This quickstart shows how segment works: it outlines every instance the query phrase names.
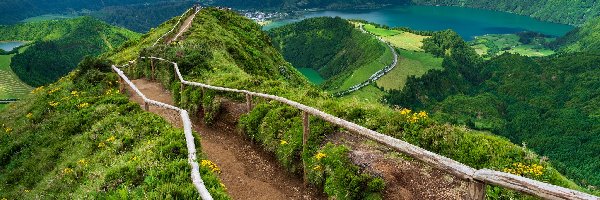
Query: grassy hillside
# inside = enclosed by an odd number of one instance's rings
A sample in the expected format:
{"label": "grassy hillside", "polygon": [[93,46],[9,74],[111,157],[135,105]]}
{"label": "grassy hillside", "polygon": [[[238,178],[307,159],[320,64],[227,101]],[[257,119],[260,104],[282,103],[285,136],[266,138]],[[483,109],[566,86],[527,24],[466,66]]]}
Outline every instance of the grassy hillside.
{"label": "grassy hillside", "polygon": [[478,8],[488,9],[502,11],[531,16],[541,20],[574,25],[579,25],[583,24],[587,21],[600,15],[600,6],[595,1],[575,0],[459,0],[410,0],[414,3],[422,5],[439,5],[458,6]]}
{"label": "grassy hillside", "polygon": [[[187,162],[187,150],[183,131],[173,127],[161,117],[141,110],[139,105],[128,101],[128,97],[118,93],[118,80],[115,74],[111,72],[107,62],[93,59],[86,59],[77,70],[55,83],[37,89],[23,100],[10,106],[7,110],[0,112],[1,129],[0,134],[0,191],[1,199],[34,199],[39,198],[62,199],[139,199],[143,198],[158,199],[172,198],[177,199],[197,199],[198,195],[190,180],[190,168]],[[207,187],[215,199],[228,199],[225,190],[211,167],[201,165],[201,174]],[[196,135],[198,152],[201,152],[198,135]]]}
{"label": "grassy hillside", "polygon": [[318,18],[307,19],[300,22],[273,29],[269,31],[273,41],[274,45],[280,49],[285,58],[297,67],[302,67],[311,68],[319,72],[327,81],[323,86],[329,90],[340,91],[367,80],[371,75],[382,68],[387,64],[392,63],[392,53],[387,47],[372,36],[362,33],[346,20],[339,18],[322,17]]}
{"label": "grassy hillside", "polygon": [[556,53],[548,47],[548,43],[553,41],[557,38],[549,38],[542,35],[535,35],[538,33],[526,32],[515,34],[491,34],[475,37],[475,40],[469,42],[472,48],[480,55],[488,59],[505,53],[506,52],[525,56],[534,57],[548,56]]}
{"label": "grassy hillside", "polygon": [[599,34],[600,26],[600,17],[598,17],[589,21],[582,26],[570,32],[566,35],[558,39],[554,42],[551,45],[563,52],[600,52],[600,32]]}
{"label": "grassy hillside", "polygon": [[135,33],[121,28],[117,28],[90,17],[82,17],[68,20],[47,21],[27,23],[10,26],[4,26],[0,27],[0,40],[8,40],[31,41],[34,43],[23,52],[16,55],[12,58],[11,68],[20,79],[29,85],[36,86],[44,85],[53,82],[73,69],[84,56],[95,56],[101,53],[118,47],[126,41],[139,36]]}
{"label": "grassy hillside", "polygon": [[[8,55],[0,55],[0,99],[4,99],[19,98],[26,95],[32,90],[31,86],[24,83],[16,76],[10,67],[11,60],[14,54]],[[0,110],[2,110],[6,105],[0,105]],[[18,50],[20,52],[24,51],[25,47]]]}
{"label": "grassy hillside", "polygon": [[430,54],[423,52],[416,52],[404,50],[397,50],[400,58],[397,66],[391,71],[380,79],[376,81],[377,86],[382,88],[387,91],[392,90],[401,90],[404,86],[410,76],[414,76],[419,77],[426,73],[430,70],[439,70],[443,69],[442,66],[443,58],[437,58]]}
{"label": "grassy hillside", "polygon": [[516,143],[523,143],[537,152],[550,158],[560,171],[582,184],[599,185],[598,159],[594,149],[600,144],[598,113],[600,102],[598,98],[598,55],[589,53],[567,54],[537,58],[531,58],[517,55],[507,54],[485,61],[476,55],[474,51],[459,40],[450,43],[436,42],[437,38],[451,38],[452,33],[439,33],[447,36],[433,36],[434,41],[426,41],[426,48],[444,54],[444,71],[432,71],[419,78],[410,78],[402,91],[392,91],[386,98],[387,102],[393,105],[434,111],[438,120],[456,124],[463,124],[476,129],[489,131],[509,138]]}
{"label": "grassy hillside", "polygon": [[422,47],[423,45],[423,40],[428,37],[409,32],[394,29],[390,29],[376,26],[372,24],[365,24],[364,27],[365,30],[376,35],[381,36],[384,41],[389,42],[393,46],[397,48],[413,51],[423,51]]}
{"label": "grassy hillside", "polygon": [[[519,175],[579,190],[585,190],[556,171],[550,161],[540,157],[526,148],[512,143],[506,138],[493,135],[488,132],[476,131],[462,127],[449,125],[431,119],[424,113],[393,108],[374,102],[366,103],[349,98],[334,98],[307,83],[289,64],[282,65],[285,61],[270,44],[269,38],[262,32],[257,24],[232,12],[213,9],[205,9],[199,13],[190,31],[183,35],[185,40],[171,44],[161,44],[155,47],[150,47],[154,40],[167,31],[174,22],[169,21],[149,33],[136,42],[104,56],[120,63],[136,58],[138,54],[159,56],[178,62],[186,79],[216,85],[268,93],[288,98],[309,105],[377,131],[409,142],[477,168],[486,168],[515,173]],[[315,118],[311,118],[311,136],[309,140],[308,153],[302,155],[302,126],[301,113],[296,109],[276,103],[255,99],[256,106],[251,113],[243,116],[239,123],[240,130],[250,138],[274,154],[283,166],[290,171],[300,173],[302,160],[309,163],[308,173],[310,183],[323,189],[328,196],[340,199],[364,198],[379,199],[383,183],[372,175],[362,173],[359,167],[351,164],[347,156],[348,149],[344,146],[326,145],[326,136],[341,130]],[[173,79],[173,72],[167,64],[158,64],[158,79],[172,91],[176,102],[182,107],[190,111],[205,110],[204,115],[199,116],[210,122],[218,111],[220,97],[243,102],[245,98],[236,94],[213,92],[207,89],[203,95],[199,88],[185,87],[183,98],[179,96],[179,82]],[[140,60],[128,73],[140,77],[149,74],[149,62]],[[488,195],[503,198],[523,197],[513,192],[488,186],[487,191]],[[541,172],[529,173],[515,166],[530,168],[538,165],[542,166]],[[436,40],[424,42],[432,45]],[[453,50],[454,55],[458,55],[458,50]],[[452,45],[452,49],[460,49]],[[451,58],[446,62],[454,62]]]}

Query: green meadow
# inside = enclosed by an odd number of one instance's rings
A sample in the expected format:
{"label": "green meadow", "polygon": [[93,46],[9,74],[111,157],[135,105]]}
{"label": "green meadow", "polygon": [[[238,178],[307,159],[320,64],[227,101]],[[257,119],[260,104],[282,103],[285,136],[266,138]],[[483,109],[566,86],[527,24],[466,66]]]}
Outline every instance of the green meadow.
{"label": "green meadow", "polygon": [[[10,55],[0,55],[0,99],[19,98],[29,93],[32,89],[31,87],[24,83],[15,75],[10,66],[11,60],[14,54]],[[7,106],[0,104],[0,110]],[[26,48],[21,48],[21,52]]]}
{"label": "green meadow", "polygon": [[422,47],[423,45],[423,40],[429,36],[423,36],[408,32],[375,27],[374,25],[370,24],[363,25],[366,30],[376,35],[381,36],[384,41],[389,42],[392,46],[403,49],[414,51],[423,51]]}
{"label": "green meadow", "polygon": [[390,49],[386,47],[385,53],[381,55],[378,59],[374,60],[374,61],[360,67],[352,72],[352,73],[349,77],[345,79],[341,85],[342,86],[333,92],[338,92],[346,90],[353,86],[361,83],[370,78],[373,74],[382,69],[386,66],[392,63],[393,59],[393,55]]}
{"label": "green meadow", "polygon": [[42,15],[25,19],[20,22],[23,22],[25,23],[30,22],[35,22],[51,20],[68,19],[77,17],[77,15],[69,15],[51,14],[45,14],[47,15]]}
{"label": "green meadow", "polygon": [[[470,42],[472,48],[480,55],[488,57],[500,55],[506,52],[523,55],[525,56],[536,57],[547,56],[556,53],[552,50],[539,43],[524,44],[519,41],[520,37],[514,34],[489,34],[482,36],[478,36],[475,40]],[[551,41],[549,38],[545,40]]]}
{"label": "green meadow", "polygon": [[394,89],[398,90],[403,88],[409,76],[415,76],[420,77],[428,71],[434,69],[443,69],[442,64],[443,58],[435,58],[432,54],[421,52],[416,52],[405,50],[398,50],[399,58],[398,65],[391,71],[376,81],[377,85],[385,90],[390,90]]}

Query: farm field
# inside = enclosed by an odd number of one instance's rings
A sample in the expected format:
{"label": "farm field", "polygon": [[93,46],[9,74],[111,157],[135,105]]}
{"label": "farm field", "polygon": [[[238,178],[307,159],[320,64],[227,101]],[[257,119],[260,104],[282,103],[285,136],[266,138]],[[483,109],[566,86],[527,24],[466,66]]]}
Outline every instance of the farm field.
{"label": "farm field", "polygon": [[[499,55],[507,52],[515,54],[519,54],[525,56],[535,57],[546,56],[551,55],[555,53],[554,51],[537,42],[529,44],[524,44],[519,41],[520,37],[515,34],[487,34],[489,35],[480,36],[476,37],[473,41],[470,42],[472,48],[480,55],[488,57]],[[547,39],[545,40],[549,41],[552,39]]]}
{"label": "farm field", "polygon": [[353,86],[361,83],[370,78],[373,74],[382,69],[386,66],[392,63],[393,59],[393,55],[390,49],[386,47],[385,53],[381,55],[378,59],[368,64],[364,65],[353,71],[351,75],[347,78],[344,81],[338,89],[332,92],[338,92],[346,90]]}
{"label": "farm field", "polygon": [[25,23],[30,22],[35,22],[51,20],[68,19],[77,17],[77,15],[69,15],[51,14],[45,14],[47,15],[42,15],[25,19],[20,22],[23,22]]}
{"label": "farm field", "polygon": [[382,37],[382,39],[388,42],[393,46],[399,48],[414,51],[424,51],[422,48],[423,44],[423,40],[429,36],[423,36],[408,32],[401,31],[397,30],[391,30],[382,28],[378,28],[370,24],[363,25],[366,30],[374,34]]}
{"label": "farm field", "polygon": [[392,89],[396,90],[400,90],[404,87],[409,76],[413,75],[419,77],[426,73],[428,71],[434,69],[443,69],[442,64],[443,58],[437,58],[432,55],[428,53],[420,52],[416,52],[405,50],[398,50],[399,55],[399,59],[398,64],[393,70],[376,81],[377,85],[387,91]]}
{"label": "farm field", "polygon": [[376,87],[372,85],[369,85],[362,88],[343,97],[341,98],[343,99],[347,99],[356,100],[361,102],[374,103],[380,102],[381,98],[386,94],[382,91]]}
{"label": "farm field", "polygon": [[0,99],[17,98],[21,97],[29,92],[32,88],[23,82],[15,75],[10,67],[11,57],[12,59],[13,55],[0,55]]}
{"label": "farm field", "polygon": [[365,24],[364,26],[365,30],[374,34],[381,36],[393,36],[402,33],[402,31],[385,29],[383,28],[378,28],[371,24]]}

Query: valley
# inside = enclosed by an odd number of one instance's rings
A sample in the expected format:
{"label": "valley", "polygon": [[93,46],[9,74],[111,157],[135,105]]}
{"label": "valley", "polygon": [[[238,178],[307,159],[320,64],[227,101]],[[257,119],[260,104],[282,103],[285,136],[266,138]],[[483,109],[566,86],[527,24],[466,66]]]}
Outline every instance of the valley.
{"label": "valley", "polygon": [[[597,200],[600,193],[600,157],[596,150],[600,143],[600,45],[600,18],[589,19],[596,7],[592,6],[585,12],[564,4],[555,16],[581,17],[560,19],[547,15],[550,9],[544,6],[532,13],[534,2],[518,2],[522,10],[505,7],[514,0],[503,0],[492,5],[486,0],[464,0],[460,7],[441,6],[457,2],[440,0],[438,6],[427,0],[335,0],[211,1],[207,4],[194,0],[176,2],[127,0],[122,1],[104,0],[101,5],[64,0],[53,3],[32,1],[47,8],[33,8],[0,21],[10,22],[31,16],[28,22],[0,26],[0,53],[0,99],[20,98],[15,102],[0,105],[0,199],[235,199],[370,199],[574,199]],[[262,22],[263,10],[283,16],[299,16],[267,23]],[[581,27],[535,20],[539,18],[574,24],[586,19]],[[0,3],[0,12],[8,5],[24,5],[17,0]],[[67,13],[80,13],[88,16],[70,18]],[[491,10],[513,11],[522,15]]]}

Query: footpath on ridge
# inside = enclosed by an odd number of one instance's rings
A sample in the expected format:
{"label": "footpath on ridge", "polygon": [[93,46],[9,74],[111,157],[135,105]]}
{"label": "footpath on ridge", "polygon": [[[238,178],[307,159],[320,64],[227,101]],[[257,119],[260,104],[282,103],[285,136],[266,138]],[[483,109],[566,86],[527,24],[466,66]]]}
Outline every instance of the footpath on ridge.
{"label": "footpath on ridge", "polygon": [[[266,200],[279,199],[327,199],[316,189],[304,186],[301,176],[292,174],[281,168],[274,157],[257,145],[235,132],[237,118],[247,111],[244,104],[229,102],[224,102],[224,113],[218,121],[211,127],[204,124],[201,119],[192,119],[193,130],[200,134],[202,152],[221,169],[220,177],[225,185],[230,196],[234,199],[262,199]],[[143,79],[131,80],[147,98],[173,105],[172,95],[161,84]],[[161,116],[177,127],[182,126],[179,114],[177,112],[154,106],[150,106],[150,111]],[[127,86],[128,93],[131,100],[143,106],[145,102]]]}
{"label": "footpath on ridge", "polygon": [[[314,188],[305,186],[300,176],[288,172],[280,166],[274,156],[262,149],[260,145],[254,144],[245,137],[236,132],[237,121],[241,115],[248,112],[245,103],[237,103],[223,99],[224,110],[212,126],[208,126],[200,119],[193,119],[193,130],[200,134],[202,152],[223,171],[219,176],[227,188],[229,195],[235,199],[327,199],[323,194]],[[394,150],[357,136],[343,132],[339,132],[330,136],[327,140],[334,143],[348,145],[352,150],[349,156],[353,162],[371,173],[381,177],[385,180],[387,186],[383,194],[385,199],[399,200],[420,199],[466,199],[467,183],[444,172],[413,160],[400,158],[401,156],[393,154]],[[159,83],[143,79],[131,80],[136,86],[147,98],[168,104],[173,105],[172,94]],[[174,111],[150,105],[150,112],[160,115],[172,124],[178,127],[182,126],[179,114]],[[144,102],[135,92],[127,88],[131,100],[143,106]]]}
{"label": "footpath on ridge", "polygon": [[[260,146],[253,143],[246,137],[236,132],[237,123],[241,115],[248,112],[245,103],[239,103],[223,100],[224,111],[218,117],[212,126],[207,126],[200,118],[192,121],[193,130],[200,134],[202,152],[221,169],[220,178],[227,188],[229,195],[235,199],[328,199],[324,194],[312,187],[305,186],[300,176],[290,173],[280,166],[275,157]],[[350,157],[354,163],[360,166],[370,173],[382,177],[385,181],[387,186],[383,194],[385,199],[399,200],[420,199],[466,199],[467,183],[417,161],[401,159],[389,156],[393,150],[377,143],[343,132],[339,132],[329,136],[328,141],[349,146],[352,150]],[[159,83],[141,79],[131,80],[141,92],[148,98],[174,106],[171,93]],[[177,127],[182,127],[182,123],[177,112],[163,108],[151,106],[149,111],[161,116]],[[176,40],[190,28],[198,10],[188,17],[179,28],[176,35],[165,40],[166,45]],[[130,99],[143,106],[145,101],[127,86]],[[393,68],[397,59],[396,55],[394,63],[386,68]],[[384,68],[383,73],[387,72]]]}

